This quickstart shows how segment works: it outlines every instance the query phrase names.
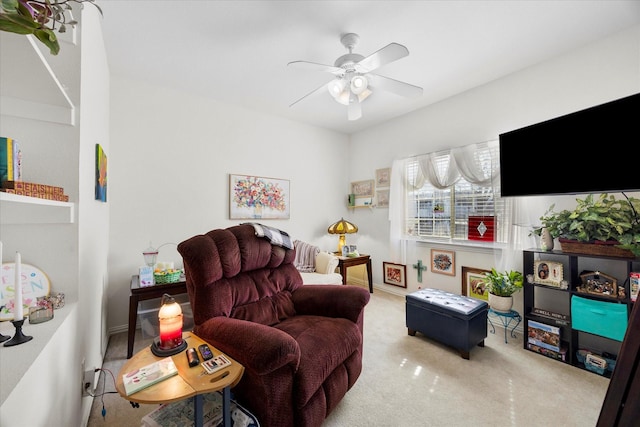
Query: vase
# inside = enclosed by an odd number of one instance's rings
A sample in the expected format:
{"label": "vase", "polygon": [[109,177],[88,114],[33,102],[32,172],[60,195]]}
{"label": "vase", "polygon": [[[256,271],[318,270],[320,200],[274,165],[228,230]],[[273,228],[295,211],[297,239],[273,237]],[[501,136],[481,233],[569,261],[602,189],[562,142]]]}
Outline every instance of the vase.
{"label": "vase", "polygon": [[254,208],[254,213],[253,217],[256,219],[258,219],[262,218],[262,209],[263,209],[262,205],[255,205]]}
{"label": "vase", "polygon": [[540,245],[542,250],[545,251],[549,251],[553,250],[554,246],[554,240],[549,231],[547,228],[542,228],[540,238]]}
{"label": "vase", "polygon": [[488,296],[488,302],[491,309],[498,312],[508,313],[511,309],[513,304],[513,297],[511,296],[503,297],[505,296],[499,296],[489,293]]}

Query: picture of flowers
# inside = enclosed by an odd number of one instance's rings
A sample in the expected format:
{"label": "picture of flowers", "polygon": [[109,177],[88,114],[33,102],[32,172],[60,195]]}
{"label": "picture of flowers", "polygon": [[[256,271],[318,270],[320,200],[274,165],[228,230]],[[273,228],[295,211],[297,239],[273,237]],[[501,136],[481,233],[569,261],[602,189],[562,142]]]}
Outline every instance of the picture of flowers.
{"label": "picture of flowers", "polygon": [[230,219],[289,219],[290,215],[290,201],[289,180],[269,178],[245,175],[236,175],[230,174]]}
{"label": "picture of flowers", "polygon": [[445,250],[431,249],[432,271],[435,273],[450,275],[455,276],[455,252]]}
{"label": "picture of flowers", "polygon": [[384,283],[401,287],[405,288],[407,287],[406,278],[406,266],[401,264],[397,264],[388,262],[383,262]]}

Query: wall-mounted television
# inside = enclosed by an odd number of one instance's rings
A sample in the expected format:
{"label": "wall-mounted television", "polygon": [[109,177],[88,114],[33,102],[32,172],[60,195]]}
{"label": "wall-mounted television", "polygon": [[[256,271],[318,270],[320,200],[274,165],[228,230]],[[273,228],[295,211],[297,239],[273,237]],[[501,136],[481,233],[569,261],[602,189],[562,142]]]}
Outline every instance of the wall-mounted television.
{"label": "wall-mounted television", "polygon": [[505,133],[499,135],[501,197],[594,193],[610,193],[628,191],[640,191],[640,157],[636,157],[636,150],[640,144],[640,93],[639,93]]}

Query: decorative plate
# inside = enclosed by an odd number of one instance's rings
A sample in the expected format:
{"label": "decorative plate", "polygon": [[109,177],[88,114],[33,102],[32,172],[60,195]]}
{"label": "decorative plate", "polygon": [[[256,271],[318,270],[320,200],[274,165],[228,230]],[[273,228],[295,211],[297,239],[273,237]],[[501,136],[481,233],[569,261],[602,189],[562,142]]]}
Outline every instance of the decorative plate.
{"label": "decorative plate", "polygon": [[[49,279],[45,273],[33,265],[22,263],[21,266],[22,274],[23,304],[25,317],[27,317],[29,312],[29,306],[34,305],[37,298],[50,296],[50,283]],[[1,268],[0,297],[0,321],[13,320],[14,291],[15,271],[15,263],[3,263]]]}

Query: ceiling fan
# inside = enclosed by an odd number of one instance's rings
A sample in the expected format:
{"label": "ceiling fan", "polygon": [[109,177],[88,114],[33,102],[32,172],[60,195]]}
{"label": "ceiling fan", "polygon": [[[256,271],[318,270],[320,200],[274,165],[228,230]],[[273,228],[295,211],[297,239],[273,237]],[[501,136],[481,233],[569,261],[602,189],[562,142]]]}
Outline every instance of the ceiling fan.
{"label": "ceiling fan", "polygon": [[379,75],[371,72],[382,66],[407,56],[409,52],[406,47],[397,43],[391,43],[370,55],[365,57],[352,51],[359,40],[359,36],[353,32],[342,35],[340,41],[350,52],[341,56],[336,60],[333,66],[306,61],[293,61],[287,65],[312,70],[328,72],[334,75],[334,79],[318,88],[292,103],[290,107],[311,95],[318,92],[328,91],[337,102],[347,106],[348,120],[356,120],[362,117],[361,103],[375,91],[379,89],[406,97],[416,97],[422,95],[423,89],[420,87]]}

